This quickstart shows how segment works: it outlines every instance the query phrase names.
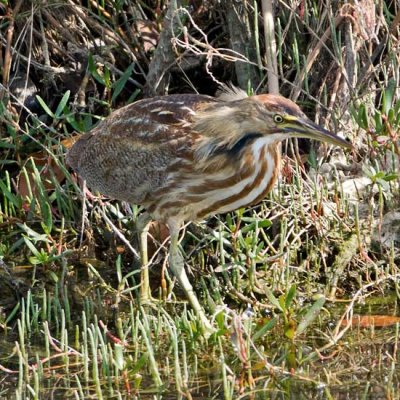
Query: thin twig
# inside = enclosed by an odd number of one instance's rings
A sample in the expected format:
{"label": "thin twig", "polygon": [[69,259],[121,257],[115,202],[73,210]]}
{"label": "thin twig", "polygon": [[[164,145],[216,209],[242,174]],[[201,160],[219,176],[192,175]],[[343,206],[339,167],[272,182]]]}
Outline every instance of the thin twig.
{"label": "thin twig", "polygon": [[[13,37],[15,24],[15,19],[22,5],[22,0],[17,0],[14,9],[11,10],[11,7],[7,7],[7,18],[9,22],[9,25],[7,29],[6,36],[6,44],[4,58],[4,65],[2,66],[3,84],[6,88],[8,86],[10,74],[12,58],[12,53],[11,53]],[[5,95],[2,91],[1,96]]]}

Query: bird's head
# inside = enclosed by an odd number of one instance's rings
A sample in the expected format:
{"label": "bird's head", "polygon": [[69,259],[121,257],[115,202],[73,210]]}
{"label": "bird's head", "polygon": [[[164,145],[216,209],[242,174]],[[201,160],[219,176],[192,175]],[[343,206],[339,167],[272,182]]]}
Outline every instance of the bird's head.
{"label": "bird's head", "polygon": [[[297,104],[290,100],[278,95],[259,95],[247,98],[256,103],[255,107],[259,109],[260,114],[257,122],[260,126],[260,129],[264,129],[264,134],[269,135],[276,140],[283,140],[289,138],[304,138],[311,139],[346,148],[352,148],[351,143],[345,140],[316,124],[311,121],[301,110]],[[264,122],[264,128],[262,128],[262,122]]]}
{"label": "bird's head", "polygon": [[252,140],[246,140],[246,137],[255,139],[261,137],[265,139],[266,143],[273,144],[289,138],[308,138],[347,148],[352,148],[350,143],[311,121],[294,102],[279,95],[264,94],[240,98],[235,92],[235,99],[231,101],[224,96],[223,101],[215,103],[198,112],[194,117],[193,128],[205,137],[204,145],[200,147],[199,152],[200,158],[208,155],[237,147],[238,143],[250,144]]}

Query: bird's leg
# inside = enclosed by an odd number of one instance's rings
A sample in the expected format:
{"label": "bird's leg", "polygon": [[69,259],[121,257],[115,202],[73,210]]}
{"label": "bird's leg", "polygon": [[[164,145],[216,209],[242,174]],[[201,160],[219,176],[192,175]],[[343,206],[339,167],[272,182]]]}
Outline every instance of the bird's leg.
{"label": "bird's leg", "polygon": [[149,281],[148,258],[147,243],[147,239],[151,218],[149,214],[143,212],[138,218],[136,225],[139,236],[140,255],[141,263],[141,276],[140,280],[141,282],[140,297],[142,302],[148,302],[151,298],[151,294]]}
{"label": "bird's leg", "polygon": [[182,287],[193,309],[200,319],[205,334],[208,335],[215,331],[210,322],[207,318],[202,307],[199,302],[194,292],[184,268],[184,262],[182,254],[181,254],[178,246],[179,230],[179,226],[172,224],[168,224],[170,229],[171,241],[170,245],[169,264],[173,273]]}

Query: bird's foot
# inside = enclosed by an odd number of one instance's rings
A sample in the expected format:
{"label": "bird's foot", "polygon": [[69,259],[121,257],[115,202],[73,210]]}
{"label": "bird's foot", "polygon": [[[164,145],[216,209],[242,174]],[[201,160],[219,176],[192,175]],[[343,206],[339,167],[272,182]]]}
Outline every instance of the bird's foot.
{"label": "bird's foot", "polygon": [[205,338],[209,338],[212,334],[216,333],[217,330],[208,319],[205,315],[201,316],[198,317],[200,317],[201,327],[202,332]]}
{"label": "bird's foot", "polygon": [[143,290],[143,287],[140,293],[140,304],[143,305],[147,305],[156,304],[161,302],[162,301],[158,298],[153,297],[148,287],[147,289],[149,290]]}
{"label": "bird's foot", "polygon": [[[186,299],[181,301],[175,299],[171,299],[169,296],[165,296],[157,298],[152,296],[150,292],[146,293],[141,292],[140,301],[141,306],[148,307],[157,310],[161,303],[166,305],[169,304],[178,304],[187,303]],[[211,322],[207,317],[204,312],[202,308],[197,307],[195,310],[195,314],[198,319],[198,324],[202,334],[205,338],[209,338],[211,335],[217,331]]]}

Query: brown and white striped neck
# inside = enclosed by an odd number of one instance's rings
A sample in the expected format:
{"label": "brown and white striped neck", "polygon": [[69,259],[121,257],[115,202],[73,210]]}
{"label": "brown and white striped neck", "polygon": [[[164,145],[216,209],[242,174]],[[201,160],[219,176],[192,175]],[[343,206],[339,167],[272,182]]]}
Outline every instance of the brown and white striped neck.
{"label": "brown and white striped neck", "polygon": [[272,188],[278,177],[280,160],[280,146],[278,142],[273,142],[267,137],[255,137],[241,149],[239,153],[234,155],[239,158],[233,161],[231,151],[216,155],[218,159],[218,167],[204,175],[204,165],[200,162],[192,165],[189,169],[180,168],[176,171],[172,171],[160,193],[154,193],[153,198],[162,199],[147,206],[148,210],[155,218],[167,222],[171,219],[185,221],[202,219],[213,214],[229,212],[240,208],[259,203]]}

